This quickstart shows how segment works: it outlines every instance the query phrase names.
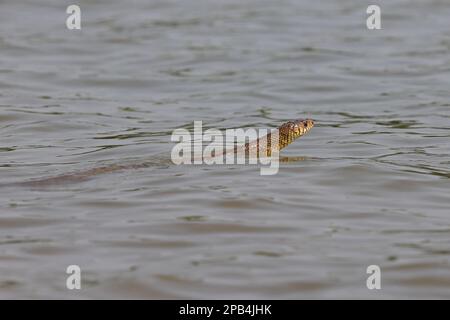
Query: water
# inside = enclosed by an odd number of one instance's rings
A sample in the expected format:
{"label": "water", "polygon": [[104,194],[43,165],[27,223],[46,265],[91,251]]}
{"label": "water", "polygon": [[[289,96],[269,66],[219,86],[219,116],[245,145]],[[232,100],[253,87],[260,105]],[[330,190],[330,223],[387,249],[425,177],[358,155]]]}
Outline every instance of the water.
{"label": "water", "polygon": [[[0,183],[18,182],[88,169],[107,164],[157,159],[151,167],[100,175],[88,181],[37,188],[2,188],[0,195],[0,297],[5,298],[389,298],[450,298],[450,93],[450,4],[446,1],[378,1],[382,11],[382,30],[369,31],[366,27],[366,5],[357,1],[190,1],[81,1],[82,31],[70,31],[65,28],[66,8],[71,1],[3,1],[0,5]],[[281,153],[293,160],[282,164],[277,176],[261,176],[256,166],[176,166],[170,163],[170,134],[175,128],[192,126],[193,120],[202,120],[206,126],[222,129],[239,127],[272,128],[286,120],[311,116],[317,127]],[[67,265],[78,264],[82,270],[82,290],[69,291],[65,286]],[[382,269],[382,290],[368,290],[366,268],[374,263]]]}

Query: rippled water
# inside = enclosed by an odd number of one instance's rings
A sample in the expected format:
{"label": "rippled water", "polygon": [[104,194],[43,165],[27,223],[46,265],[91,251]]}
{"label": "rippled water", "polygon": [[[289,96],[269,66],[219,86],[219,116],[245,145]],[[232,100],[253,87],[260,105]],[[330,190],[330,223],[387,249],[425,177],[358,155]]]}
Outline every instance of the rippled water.
{"label": "rippled water", "polygon": [[[446,1],[379,1],[382,13],[382,30],[366,30],[366,5],[358,1],[229,1],[81,1],[82,31],[69,31],[65,27],[67,1],[4,1],[0,5],[0,175],[2,184],[52,176],[113,164],[153,160],[150,167],[105,174],[81,183],[66,183],[38,188],[8,187],[0,188],[0,298],[443,298],[450,298],[450,4]],[[240,127],[274,127],[286,120],[311,116],[318,125],[308,134],[282,152],[288,158],[276,176],[261,176],[255,166],[176,166],[170,163],[171,133],[175,128],[191,127],[194,120],[203,120],[205,126],[222,129]],[[72,292],[65,287],[67,265],[78,264],[82,270],[82,290]],[[366,289],[366,267],[372,264],[381,266],[382,290]]]}

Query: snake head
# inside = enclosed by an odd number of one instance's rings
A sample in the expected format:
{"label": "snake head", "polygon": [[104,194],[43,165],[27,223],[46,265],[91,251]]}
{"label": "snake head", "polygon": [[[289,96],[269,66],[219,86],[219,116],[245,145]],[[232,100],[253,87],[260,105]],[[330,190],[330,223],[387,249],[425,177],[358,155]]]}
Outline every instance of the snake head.
{"label": "snake head", "polygon": [[283,124],[279,129],[281,134],[291,135],[294,139],[299,137],[307,133],[314,125],[314,121],[311,119],[299,119],[295,120],[289,121]]}
{"label": "snake head", "polygon": [[289,121],[281,125],[278,129],[279,137],[279,141],[278,146],[279,150],[283,149],[294,141],[308,132],[312,129],[314,125],[314,121],[311,119],[298,119],[296,120]]}

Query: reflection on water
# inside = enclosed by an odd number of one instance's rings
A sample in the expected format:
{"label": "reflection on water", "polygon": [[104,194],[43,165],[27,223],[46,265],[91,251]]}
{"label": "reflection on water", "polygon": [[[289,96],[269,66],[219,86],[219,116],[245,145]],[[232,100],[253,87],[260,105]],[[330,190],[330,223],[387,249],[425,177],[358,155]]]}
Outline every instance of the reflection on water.
{"label": "reflection on water", "polygon": [[[383,30],[370,32],[365,27],[365,5],[353,0],[316,2],[304,1],[148,1],[82,3],[82,32],[67,31],[64,25],[65,9],[58,1],[48,0],[39,4],[4,0],[0,14],[0,160],[1,186],[0,201],[0,298],[449,298],[450,260],[450,187],[449,62],[450,36],[448,29],[449,4],[445,1],[394,3],[381,0]],[[260,176],[258,166],[177,166],[170,164],[171,132],[178,127],[192,130],[193,120],[202,120],[205,128],[273,128],[286,120],[309,117],[316,121],[316,128],[281,152],[280,172],[274,176]],[[83,270],[83,290],[75,293],[65,289],[66,266],[77,263]],[[366,267],[372,263],[382,267],[382,291],[369,291],[366,287]],[[28,183],[47,178],[48,185]]]}

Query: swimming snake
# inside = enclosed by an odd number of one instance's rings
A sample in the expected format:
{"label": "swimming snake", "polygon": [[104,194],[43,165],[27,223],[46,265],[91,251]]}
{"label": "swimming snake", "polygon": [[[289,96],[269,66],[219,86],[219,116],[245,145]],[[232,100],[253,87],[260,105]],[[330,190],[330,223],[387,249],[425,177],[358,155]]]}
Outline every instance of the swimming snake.
{"label": "swimming snake", "polygon": [[[248,155],[252,151],[256,152],[257,157],[270,156],[273,150],[279,151],[289,145],[298,138],[309,132],[314,127],[314,121],[310,119],[300,119],[288,121],[284,123],[276,129],[277,135],[274,135],[274,131],[258,139],[251,141],[240,147],[225,151],[225,153],[233,153],[244,152]],[[0,185],[2,187],[8,186],[43,187],[52,185],[79,182],[85,181],[99,175],[114,172],[125,170],[145,168],[155,164],[155,162],[149,161],[144,161],[139,163],[125,164],[117,164],[107,165],[90,169],[44,178],[15,183],[5,184]],[[271,146],[272,143],[276,143],[273,149]]]}

